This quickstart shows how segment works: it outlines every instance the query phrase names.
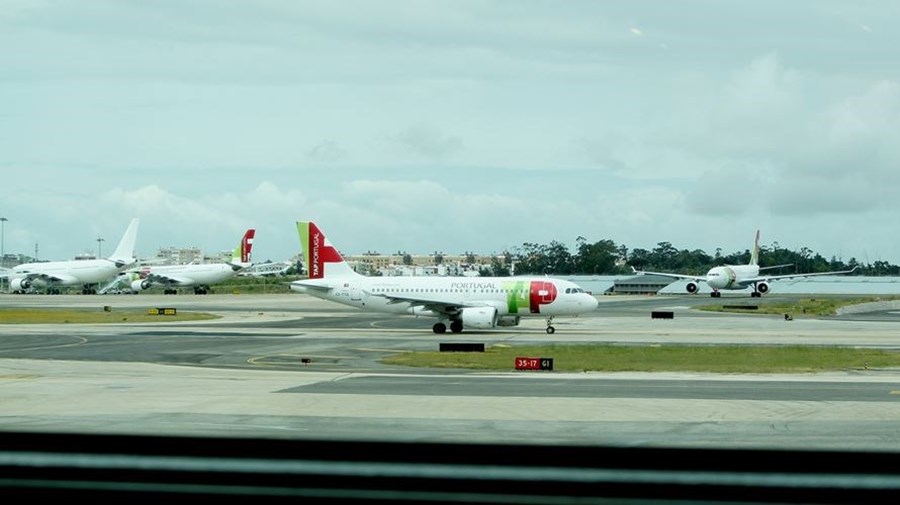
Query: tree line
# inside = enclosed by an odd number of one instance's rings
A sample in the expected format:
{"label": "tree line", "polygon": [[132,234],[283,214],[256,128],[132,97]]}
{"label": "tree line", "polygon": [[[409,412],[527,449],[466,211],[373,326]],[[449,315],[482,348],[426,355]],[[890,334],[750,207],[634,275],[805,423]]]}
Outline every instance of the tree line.
{"label": "tree line", "polygon": [[[724,255],[719,247],[712,255],[702,250],[677,249],[669,242],[660,242],[651,250],[637,248],[630,250],[625,246],[606,239],[591,243],[583,237],[577,237],[575,253],[562,243],[553,240],[549,244],[525,243],[499,256],[492,256],[490,266],[480,269],[481,275],[494,275],[498,276],[536,274],[561,275],[621,275],[631,273],[631,267],[641,270],[652,270],[693,275],[704,274],[712,267],[727,264],[746,264],[750,262],[751,250]],[[777,242],[770,246],[760,246],[758,262],[761,267],[784,265],[784,273],[810,273],[856,269],[853,275],[878,276],[900,276],[900,266],[884,261],[860,263],[855,257],[846,262],[833,256],[829,259],[805,247],[795,251],[780,247]]]}

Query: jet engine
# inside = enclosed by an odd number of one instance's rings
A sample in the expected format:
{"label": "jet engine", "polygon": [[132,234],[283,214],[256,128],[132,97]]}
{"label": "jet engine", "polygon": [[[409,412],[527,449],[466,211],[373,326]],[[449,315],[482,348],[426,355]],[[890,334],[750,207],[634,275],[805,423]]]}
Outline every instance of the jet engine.
{"label": "jet engine", "polygon": [[10,281],[10,289],[15,292],[16,291],[24,291],[30,288],[33,285],[29,279],[14,279]]}
{"label": "jet engine", "polygon": [[693,294],[697,292],[699,287],[697,283],[692,281],[686,285],[686,291],[689,293]]}
{"label": "jet engine", "polygon": [[494,328],[498,323],[498,316],[497,309],[493,307],[467,307],[460,310],[462,323],[464,327],[473,328]]}
{"label": "jet engine", "polygon": [[768,292],[770,288],[769,289],[769,284],[766,282],[758,282],[756,286],[756,290],[761,294],[764,294]]}
{"label": "jet engine", "polygon": [[132,282],[131,287],[132,291],[137,292],[144,290],[149,288],[151,284],[149,280],[145,279],[140,279]]}

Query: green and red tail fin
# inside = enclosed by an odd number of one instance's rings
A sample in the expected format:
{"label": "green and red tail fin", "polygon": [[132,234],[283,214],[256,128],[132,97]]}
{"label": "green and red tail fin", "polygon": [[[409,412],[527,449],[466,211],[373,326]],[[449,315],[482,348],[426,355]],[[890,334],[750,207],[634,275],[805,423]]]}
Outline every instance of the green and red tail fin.
{"label": "green and red tail fin", "polygon": [[331,244],[315,223],[311,221],[296,221],[301,247],[301,251],[309,279],[321,279],[355,275],[354,271],[344,260],[338,251]]}
{"label": "green and red tail fin", "polygon": [[251,263],[252,248],[255,235],[255,229],[251,229],[246,230],[246,231],[237,247],[233,250],[232,257],[232,263],[245,264]]}

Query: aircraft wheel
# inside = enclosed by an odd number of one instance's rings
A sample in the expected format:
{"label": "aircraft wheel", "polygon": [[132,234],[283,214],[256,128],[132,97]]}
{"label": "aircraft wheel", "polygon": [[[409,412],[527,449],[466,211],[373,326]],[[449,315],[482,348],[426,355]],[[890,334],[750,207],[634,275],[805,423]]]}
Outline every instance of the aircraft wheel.
{"label": "aircraft wheel", "polygon": [[461,321],[452,321],[450,325],[450,330],[454,333],[459,333],[463,330],[463,326]]}
{"label": "aircraft wheel", "polygon": [[552,326],[548,326],[546,329],[546,333],[549,334],[554,334],[555,332],[555,328]]}
{"label": "aircraft wheel", "polygon": [[445,324],[441,322],[439,322],[433,325],[433,332],[437,334],[441,334],[445,333],[447,328]]}
{"label": "aircraft wheel", "polygon": [[761,294],[760,293],[755,291],[751,293],[751,297],[753,297],[757,298],[761,296]]}

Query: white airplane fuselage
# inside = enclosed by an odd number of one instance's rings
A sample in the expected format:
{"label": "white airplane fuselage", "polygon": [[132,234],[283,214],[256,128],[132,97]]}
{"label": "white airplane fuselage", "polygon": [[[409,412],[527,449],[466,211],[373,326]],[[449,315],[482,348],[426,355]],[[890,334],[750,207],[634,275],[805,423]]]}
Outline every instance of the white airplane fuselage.
{"label": "white airplane fuselage", "polygon": [[91,260],[79,260],[57,261],[22,264],[12,268],[9,277],[11,289],[15,291],[24,290],[31,288],[44,288],[52,286],[79,286],[102,282],[113,278],[124,268],[109,260],[103,259],[95,259]]}
{"label": "white airplane fuselage", "polygon": [[214,284],[228,279],[235,276],[236,272],[229,264],[217,263],[215,264],[183,265],[161,266],[150,268],[149,273],[162,276],[169,276],[181,280],[176,285],[183,286],[190,286],[204,284]]}
{"label": "white airplane fuselage", "polygon": [[[431,311],[423,309],[422,301],[432,300],[437,305],[487,306],[495,308],[498,316],[538,316],[575,315],[597,308],[598,300],[572,283],[564,280],[535,277],[472,278],[460,277],[376,277],[354,276],[342,279],[338,284],[333,280],[316,279],[295,281],[291,285],[292,290],[355,307],[384,312],[430,316],[439,316]],[[403,298],[415,299],[415,302],[396,301]]]}
{"label": "white airplane fuselage", "polygon": [[745,289],[750,285],[743,279],[749,279],[758,277],[760,268],[756,265],[730,265],[715,267],[709,270],[706,275],[706,282],[711,289],[716,290],[736,290]]}

